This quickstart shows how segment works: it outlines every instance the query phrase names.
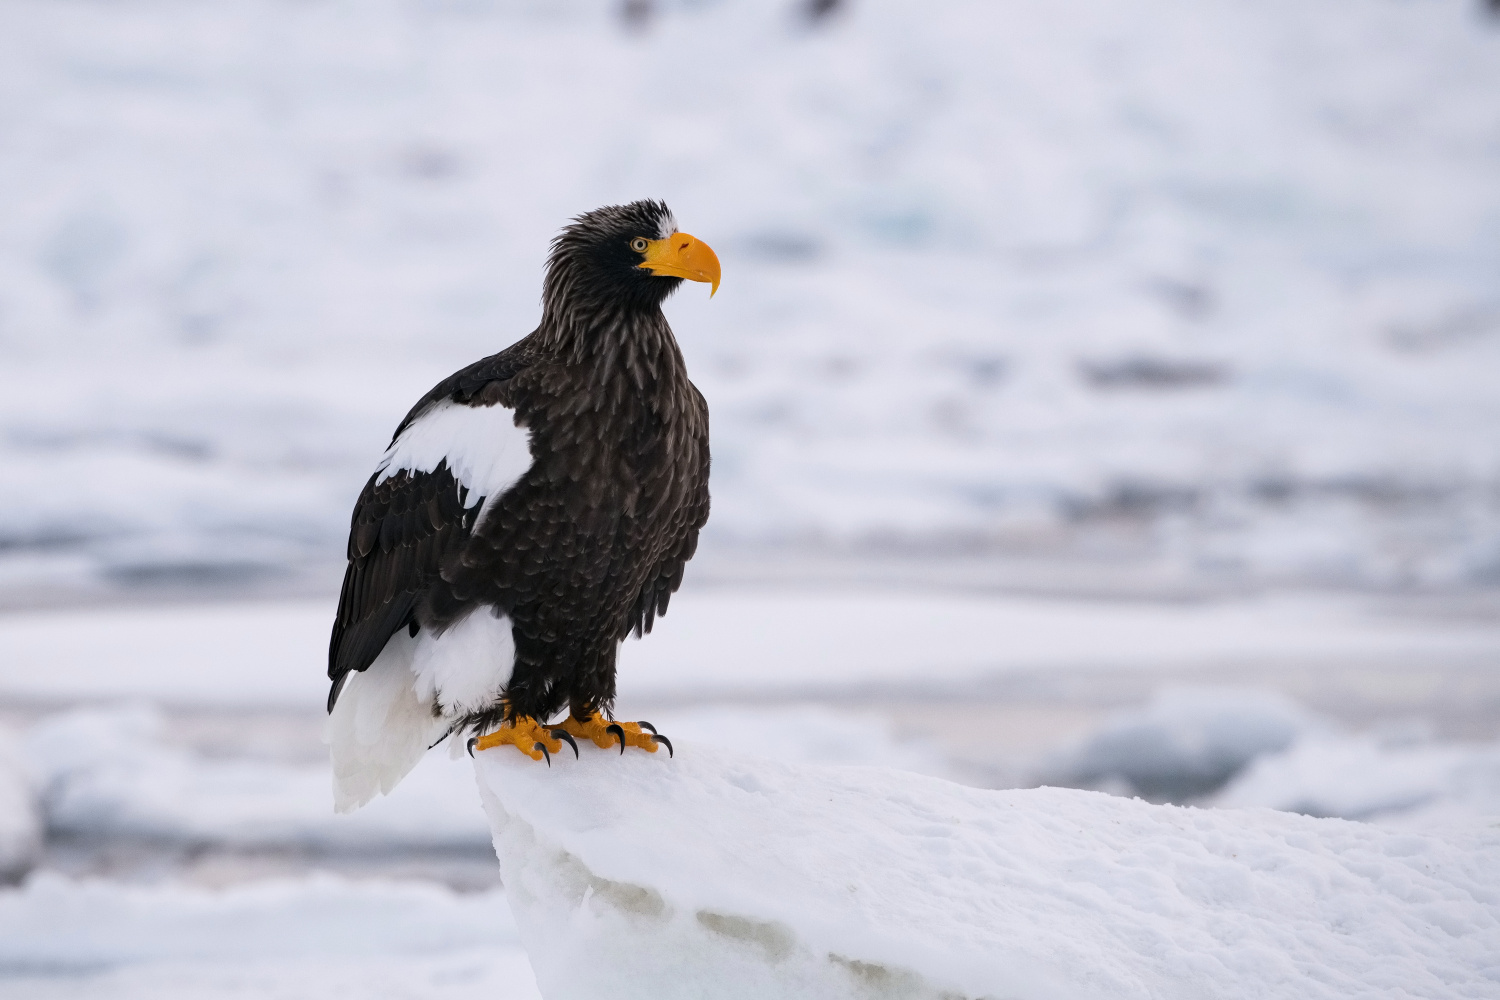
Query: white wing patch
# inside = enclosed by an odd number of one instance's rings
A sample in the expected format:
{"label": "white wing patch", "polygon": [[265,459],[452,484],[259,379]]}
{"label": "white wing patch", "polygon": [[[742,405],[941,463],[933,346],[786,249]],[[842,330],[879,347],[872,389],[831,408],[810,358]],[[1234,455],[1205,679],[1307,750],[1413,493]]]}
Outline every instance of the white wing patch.
{"label": "white wing patch", "polygon": [[377,484],[403,471],[432,472],[445,458],[456,479],[468,489],[471,503],[483,495],[492,502],[517,482],[531,466],[530,431],[515,424],[513,410],[504,406],[467,406],[448,400],[437,403],[410,424],[389,447],[377,469]]}

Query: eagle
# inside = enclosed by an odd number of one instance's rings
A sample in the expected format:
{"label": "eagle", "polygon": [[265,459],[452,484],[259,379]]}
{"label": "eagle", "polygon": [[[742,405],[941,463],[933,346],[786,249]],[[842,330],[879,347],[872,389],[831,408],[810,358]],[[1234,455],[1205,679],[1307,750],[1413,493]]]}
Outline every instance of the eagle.
{"label": "eagle", "polygon": [[618,648],[628,635],[648,633],[678,587],[709,515],[709,416],[661,306],[685,279],[719,286],[720,263],[709,245],[681,231],[664,202],[644,200],[578,215],[553,241],[546,266],[540,324],[530,335],[442,380],[408,411],[354,506],[347,549],[347,566],[330,640],[327,742],[331,747],[336,808],[346,812],[393,788],[433,745],[466,736],[469,753],[509,744],[538,762],[585,737],[601,747],[673,748],[649,723],[613,720]]}

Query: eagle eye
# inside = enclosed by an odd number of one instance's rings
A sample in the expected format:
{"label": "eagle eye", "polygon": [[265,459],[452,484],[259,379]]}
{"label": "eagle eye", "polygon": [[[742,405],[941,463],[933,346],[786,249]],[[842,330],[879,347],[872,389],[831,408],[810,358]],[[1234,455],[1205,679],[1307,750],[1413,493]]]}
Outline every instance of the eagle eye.
{"label": "eagle eye", "polygon": [[648,245],[648,241],[641,237],[635,237],[630,244],[633,251],[640,253],[644,253],[647,249]]}

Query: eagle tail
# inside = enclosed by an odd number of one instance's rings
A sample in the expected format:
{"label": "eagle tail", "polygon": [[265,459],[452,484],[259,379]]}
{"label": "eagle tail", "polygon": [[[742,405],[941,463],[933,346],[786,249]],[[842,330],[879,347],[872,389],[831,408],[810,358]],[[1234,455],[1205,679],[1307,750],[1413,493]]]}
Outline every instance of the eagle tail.
{"label": "eagle tail", "polygon": [[443,737],[451,723],[436,712],[432,696],[423,701],[416,692],[412,664],[417,640],[404,629],[398,630],[366,670],[348,674],[326,723],[324,740],[331,748],[335,809],[346,813],[370,801],[377,793],[388,794],[417,764],[427,749]]}

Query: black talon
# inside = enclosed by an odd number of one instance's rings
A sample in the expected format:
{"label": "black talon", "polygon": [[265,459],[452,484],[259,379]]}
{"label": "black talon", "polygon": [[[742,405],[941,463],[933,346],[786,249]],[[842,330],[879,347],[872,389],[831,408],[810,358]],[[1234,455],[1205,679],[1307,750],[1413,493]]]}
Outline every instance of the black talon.
{"label": "black talon", "polygon": [[626,734],[622,727],[617,723],[613,723],[606,728],[606,732],[614,733],[618,736],[620,747],[620,752],[623,756],[626,746]]}
{"label": "black talon", "polygon": [[565,742],[573,748],[575,753],[575,759],[578,759],[579,755],[578,747],[572,735],[565,730],[561,729],[550,729],[548,735]]}
{"label": "black talon", "polygon": [[534,744],[534,749],[541,750],[547,763],[550,769],[550,755],[544,743],[539,741]]}
{"label": "black talon", "polygon": [[643,729],[655,734],[658,733],[656,729],[651,723],[644,721],[638,721],[636,724]]}
{"label": "black talon", "polygon": [[474,748],[478,741],[478,736],[472,737],[467,741],[467,750],[468,754],[472,759],[474,756]]}
{"label": "black talon", "polygon": [[669,758],[675,756],[673,746],[670,740],[666,737],[653,732],[652,737],[653,741],[659,744],[666,745],[669,751]]}

